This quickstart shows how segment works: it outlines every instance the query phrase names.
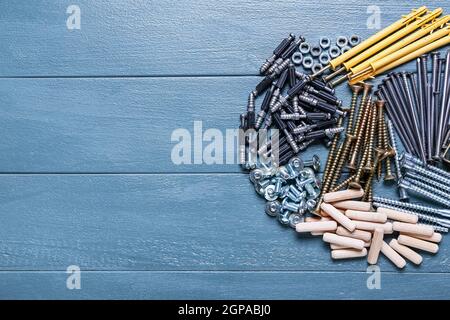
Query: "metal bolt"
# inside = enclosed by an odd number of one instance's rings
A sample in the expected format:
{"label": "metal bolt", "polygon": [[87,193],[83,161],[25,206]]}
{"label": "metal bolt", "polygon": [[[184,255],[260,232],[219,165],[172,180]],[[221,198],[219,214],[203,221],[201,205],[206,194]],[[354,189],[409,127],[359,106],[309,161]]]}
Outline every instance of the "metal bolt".
{"label": "metal bolt", "polygon": [[431,192],[411,183],[411,182],[404,179],[399,182],[399,185],[407,189],[420,194],[428,198],[444,205],[448,207],[450,207],[450,201],[439,196],[438,196],[433,192]]}
{"label": "metal bolt", "polygon": [[[439,218],[418,212],[412,211],[398,206],[375,202],[372,204],[377,207],[382,207],[407,213],[412,214],[418,216],[419,219],[432,224],[432,225],[435,230],[436,231],[440,230],[442,232],[449,232],[445,229],[450,227],[450,220]],[[440,226],[446,228],[442,229],[438,227]]]}
{"label": "metal bolt", "polygon": [[265,213],[270,216],[273,217],[277,216],[281,209],[281,206],[279,202],[277,201],[267,201],[265,207]]}
{"label": "metal bolt", "polygon": [[374,197],[374,202],[379,204],[378,206],[390,205],[395,206],[400,208],[404,208],[417,211],[420,212],[426,213],[435,214],[439,215],[443,217],[450,218],[450,209],[440,209],[422,205],[414,203],[403,202],[392,199],[381,197]]}
{"label": "metal bolt", "polygon": [[[400,157],[398,152],[397,143],[395,138],[393,126],[391,121],[388,119],[386,123],[389,134],[391,145],[393,149],[395,152],[394,161],[397,178],[397,181],[401,181],[402,177],[400,162]],[[409,199],[409,197],[406,190],[402,187],[398,186],[398,190],[401,201],[405,201]]]}
{"label": "metal bolt", "polygon": [[416,173],[435,181],[440,181],[445,184],[450,184],[450,180],[445,177],[442,175],[431,170],[429,170],[417,164],[411,162],[403,155],[401,159],[400,158],[401,164],[401,168],[405,170],[410,170],[416,172]]}
{"label": "metal bolt", "polygon": [[315,190],[312,184],[305,184],[305,186],[304,187],[308,194],[309,194],[310,198],[314,199],[318,197],[318,193]]}
{"label": "metal bolt", "polygon": [[293,228],[295,228],[297,224],[303,221],[303,219],[302,215],[294,213],[289,215],[289,225]]}
{"label": "metal bolt", "polygon": [[312,169],[316,172],[318,172],[320,168],[320,159],[318,155],[313,155],[312,159],[304,161],[303,162],[304,166],[314,168]]}

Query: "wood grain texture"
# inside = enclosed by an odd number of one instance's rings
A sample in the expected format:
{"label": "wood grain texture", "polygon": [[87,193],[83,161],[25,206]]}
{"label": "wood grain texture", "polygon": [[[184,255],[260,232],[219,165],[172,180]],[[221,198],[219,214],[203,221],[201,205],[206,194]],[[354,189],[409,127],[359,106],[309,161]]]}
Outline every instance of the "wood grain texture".
{"label": "wood grain texture", "polygon": [[[239,123],[239,114],[245,111],[248,92],[259,82],[256,77],[204,77],[198,78],[60,79],[0,79],[0,135],[2,139],[0,146],[0,172],[120,172],[124,173],[199,172],[240,172],[239,166],[235,164],[189,165],[172,163],[171,152],[178,140],[171,142],[171,136],[174,130],[181,128],[188,130],[192,138],[192,160],[194,147],[194,121],[202,121],[203,133],[208,129],[219,129],[224,138],[222,146],[226,147],[226,130],[238,129]],[[302,157],[309,159],[317,152],[325,162],[327,149],[321,144],[309,147]],[[343,99],[349,100],[349,89],[342,87],[340,93]],[[263,98],[257,99],[258,107]],[[210,142],[204,141],[203,148]]]}
{"label": "wood grain texture", "polygon": [[400,273],[381,272],[381,289],[367,289],[367,280],[372,273],[360,272],[255,272],[125,272],[97,272],[81,271],[81,290],[67,290],[66,285],[67,274],[63,272],[0,272],[0,299],[276,299],[300,300],[317,299],[447,299],[450,288],[449,273],[429,273],[421,274],[404,272]]}
{"label": "wood grain texture", "polygon": [[[336,37],[340,35],[350,36],[355,33],[366,39],[377,30],[367,28],[366,21],[369,16],[368,6],[376,5],[371,1],[336,1],[328,0],[319,2],[312,0],[263,1],[254,0],[236,1],[224,0],[203,1],[199,0],[167,1],[96,1],[80,0],[75,3],[81,8],[81,29],[68,31],[66,25],[66,9],[71,3],[51,0],[29,1],[6,0],[0,3],[0,40],[2,55],[0,62],[0,76],[27,76],[170,75],[228,75],[256,74],[261,64],[271,53],[280,40],[291,32],[301,33],[311,42],[318,41],[320,36]],[[409,12],[413,7],[421,5],[402,0],[398,1],[379,1],[375,3],[381,8],[381,26],[385,27]],[[430,8],[441,6],[448,12],[449,3],[440,1],[426,1]]]}
{"label": "wood grain texture", "polygon": [[[329,248],[319,237],[299,236],[293,229],[284,227],[264,213],[264,200],[257,196],[246,176],[239,174],[213,174],[93,175],[32,175],[2,175],[0,181],[0,203],[2,239],[0,243],[0,270],[64,270],[69,264],[75,264],[86,270],[242,270],[313,271],[364,271],[367,267],[365,260],[331,262]],[[448,260],[449,248],[445,238],[437,255],[426,255],[422,267],[407,266],[407,271],[424,272],[446,272],[450,266]],[[389,262],[383,260],[380,265],[383,271],[396,270]],[[383,188],[378,194],[392,196],[395,190]]]}
{"label": "wood grain texture", "polygon": [[[258,82],[257,70],[279,40],[291,32],[301,33],[312,43],[320,37],[357,34],[364,38],[376,32],[366,27],[368,1],[227,1],[105,1],[76,1],[81,9],[81,30],[67,31],[66,24],[68,2],[51,0],[23,1],[4,0],[0,5],[0,177],[0,299],[209,299],[315,299],[449,299],[449,242],[444,236],[438,255],[425,254],[421,267],[409,265],[400,273],[382,256],[379,265],[382,271],[382,290],[368,290],[365,260],[331,261],[328,247],[318,238],[297,235],[293,229],[283,227],[264,213],[264,200],[256,195],[247,177],[237,165],[174,165],[170,159],[170,135],[176,127],[192,130],[194,121],[201,120],[204,128],[233,129],[238,125],[239,114],[244,111],[248,93]],[[419,4],[402,1],[377,1],[381,9],[382,26],[386,26]],[[66,290],[66,267],[74,263],[82,268],[82,291]],[[376,195],[396,197],[395,188],[380,182],[376,186]],[[326,148],[315,145],[302,155],[307,158],[316,153],[325,161]],[[337,93],[346,105],[350,102],[348,88],[342,86]],[[441,6],[449,13],[449,2],[428,1],[429,8]]]}

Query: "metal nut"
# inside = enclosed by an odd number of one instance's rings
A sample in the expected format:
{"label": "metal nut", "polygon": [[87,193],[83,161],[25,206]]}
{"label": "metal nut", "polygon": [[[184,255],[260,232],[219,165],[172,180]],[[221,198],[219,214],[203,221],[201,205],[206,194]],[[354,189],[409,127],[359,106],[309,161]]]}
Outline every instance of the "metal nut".
{"label": "metal nut", "polygon": [[337,47],[338,45],[341,49],[342,48],[348,45],[348,40],[346,36],[339,36],[336,41]]}
{"label": "metal nut", "polygon": [[312,65],[313,67],[314,62],[312,57],[308,56],[306,57],[304,57],[302,64],[303,68],[306,69],[311,69]]}
{"label": "metal nut", "polygon": [[349,39],[349,43],[352,47],[357,45],[361,42],[361,38],[357,35],[353,34],[355,35],[351,35]]}
{"label": "metal nut", "polygon": [[301,65],[303,58],[303,56],[301,52],[296,52],[292,55],[291,60],[295,65]]}
{"label": "metal nut", "polygon": [[305,42],[302,42],[299,46],[299,51],[303,54],[308,54],[310,51],[310,47],[309,43]]}
{"label": "metal nut", "polygon": [[341,51],[339,47],[332,45],[329,49],[329,54],[332,59],[336,58],[337,57],[341,54]]}
{"label": "metal nut", "polygon": [[313,45],[315,46],[311,46],[310,52],[312,57],[319,57],[322,52],[322,47],[321,49],[320,45]]}
{"label": "metal nut", "polygon": [[311,69],[313,73],[315,73],[321,70],[323,66],[322,65],[321,63],[314,63]]}
{"label": "metal nut", "polygon": [[321,48],[325,50],[329,48],[331,44],[331,42],[329,38],[327,37],[321,37],[319,41]]}
{"label": "metal nut", "polygon": [[330,54],[329,56],[328,52],[321,52],[323,53],[319,56],[319,60],[322,65],[326,65],[330,62],[331,58],[330,60]]}

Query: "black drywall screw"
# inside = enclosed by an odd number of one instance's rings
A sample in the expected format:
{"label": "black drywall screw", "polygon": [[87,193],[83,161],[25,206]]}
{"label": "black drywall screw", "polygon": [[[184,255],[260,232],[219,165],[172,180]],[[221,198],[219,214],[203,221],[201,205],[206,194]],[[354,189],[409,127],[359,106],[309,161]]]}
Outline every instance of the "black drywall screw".
{"label": "black drywall screw", "polygon": [[260,72],[262,74],[264,74],[274,62],[290,45],[295,39],[295,37],[291,32],[288,37],[282,40],[278,46],[274,49],[273,54],[272,56],[267,59],[266,60],[262,66],[261,65]]}

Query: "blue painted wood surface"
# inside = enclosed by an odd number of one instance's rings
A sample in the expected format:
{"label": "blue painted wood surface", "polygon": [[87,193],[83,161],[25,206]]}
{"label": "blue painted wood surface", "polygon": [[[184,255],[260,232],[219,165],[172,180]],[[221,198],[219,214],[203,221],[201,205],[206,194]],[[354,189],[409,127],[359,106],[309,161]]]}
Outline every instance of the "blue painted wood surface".
{"label": "blue painted wood surface", "polygon": [[[289,32],[300,32],[313,42],[322,35],[333,36],[356,33],[364,37],[373,33],[366,26],[368,1],[291,1],[273,2],[249,1],[77,1],[82,15],[81,30],[68,31],[65,24],[67,3],[53,0],[29,1],[5,1],[0,2],[0,212],[0,298],[57,298],[82,299],[105,298],[200,299],[219,298],[292,299],[324,298],[329,299],[412,299],[449,298],[449,241],[445,238],[437,255],[424,254],[424,263],[418,267],[409,264],[405,270],[398,271],[383,256],[380,261],[382,290],[368,290],[365,260],[331,262],[328,248],[319,238],[297,235],[263,213],[264,201],[256,195],[246,175],[235,165],[175,165],[170,161],[171,133],[177,128],[192,129],[194,121],[203,121],[203,128],[232,129],[238,125],[238,116],[245,108],[247,94],[259,80],[256,72],[277,41]],[[411,9],[410,1],[379,1],[383,27]],[[65,268],[74,264],[82,269],[82,290],[67,290]],[[375,194],[395,197],[395,188],[378,182]],[[317,144],[303,155],[308,158],[316,152],[325,161],[326,149]],[[339,97],[349,103],[349,90],[343,85],[338,91]],[[431,7],[442,6],[450,13],[449,3],[432,1],[425,4]]]}

